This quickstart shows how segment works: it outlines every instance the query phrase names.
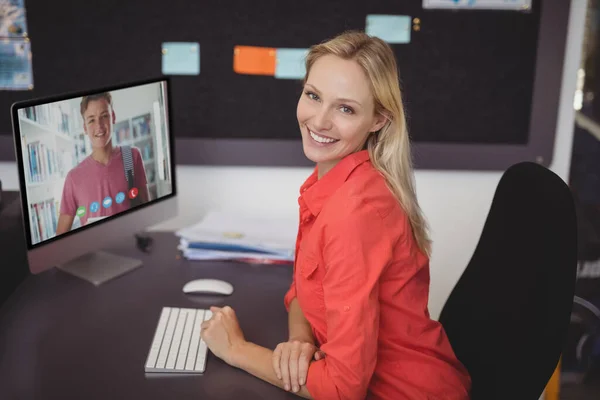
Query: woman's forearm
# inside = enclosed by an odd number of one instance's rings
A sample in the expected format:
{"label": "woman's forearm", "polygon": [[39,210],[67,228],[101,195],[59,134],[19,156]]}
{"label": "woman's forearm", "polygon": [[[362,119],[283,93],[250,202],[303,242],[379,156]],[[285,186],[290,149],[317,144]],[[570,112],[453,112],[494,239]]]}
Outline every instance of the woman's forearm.
{"label": "woman's forearm", "polygon": [[314,338],[310,324],[304,315],[299,305],[297,298],[294,298],[290,303],[288,319],[289,327],[289,340],[297,340],[314,344]]}
{"label": "woman's forearm", "polygon": [[[283,380],[278,379],[273,368],[273,351],[249,342],[245,342],[243,346],[239,347],[234,354],[231,365],[237,368],[239,368],[256,377],[285,390]],[[300,387],[300,390],[294,394],[304,398],[312,399],[305,385]]]}

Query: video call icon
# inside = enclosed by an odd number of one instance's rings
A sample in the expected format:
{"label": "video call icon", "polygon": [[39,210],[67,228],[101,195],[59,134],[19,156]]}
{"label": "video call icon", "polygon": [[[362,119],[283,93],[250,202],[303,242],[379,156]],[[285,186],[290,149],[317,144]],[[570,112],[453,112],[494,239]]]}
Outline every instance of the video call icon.
{"label": "video call icon", "polygon": [[98,202],[92,202],[89,208],[91,213],[95,213],[95,212],[99,211],[100,206]]}
{"label": "video call icon", "polygon": [[103,201],[103,206],[104,208],[108,208],[112,205],[112,201],[111,197],[107,196]]}
{"label": "video call icon", "polygon": [[79,206],[76,211],[76,215],[81,218],[82,217],[86,214],[86,207],[84,206]]}
{"label": "video call icon", "polygon": [[125,194],[123,192],[119,192],[115,197],[115,200],[117,204],[121,204],[125,199]]}
{"label": "video call icon", "polygon": [[138,189],[134,187],[135,188],[130,189],[128,193],[128,197],[131,199],[135,199],[138,195]]}

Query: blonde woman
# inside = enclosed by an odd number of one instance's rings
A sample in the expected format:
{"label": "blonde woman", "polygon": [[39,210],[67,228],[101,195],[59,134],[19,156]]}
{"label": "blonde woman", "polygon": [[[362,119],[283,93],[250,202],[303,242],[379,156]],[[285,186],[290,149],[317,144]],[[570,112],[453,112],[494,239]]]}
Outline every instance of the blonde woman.
{"label": "blonde woman", "polygon": [[278,345],[274,351],[246,341],[231,307],[213,308],[213,318],[203,324],[202,336],[213,353],[231,365],[302,397],[328,400],[339,399],[469,399],[470,376],[455,356],[442,326],[430,318],[428,308],[430,242],[425,221],[416,198],[409,140],[402,103],[396,60],[390,47],[380,39],[358,32],[348,32],[311,48],[306,63],[304,89],[297,106],[297,115],[305,154],[317,167],[300,189],[300,220],[293,280],[284,300],[289,316],[289,341]]}

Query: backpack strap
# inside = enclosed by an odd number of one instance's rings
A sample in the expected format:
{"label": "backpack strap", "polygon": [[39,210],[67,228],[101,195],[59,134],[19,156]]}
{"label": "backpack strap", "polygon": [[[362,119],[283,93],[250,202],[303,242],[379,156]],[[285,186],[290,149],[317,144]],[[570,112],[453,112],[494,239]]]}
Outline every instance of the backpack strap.
{"label": "backpack strap", "polygon": [[132,154],[131,146],[121,146],[122,157],[124,166],[124,171],[126,179],[127,180],[129,189],[132,189],[134,186],[134,172]]}

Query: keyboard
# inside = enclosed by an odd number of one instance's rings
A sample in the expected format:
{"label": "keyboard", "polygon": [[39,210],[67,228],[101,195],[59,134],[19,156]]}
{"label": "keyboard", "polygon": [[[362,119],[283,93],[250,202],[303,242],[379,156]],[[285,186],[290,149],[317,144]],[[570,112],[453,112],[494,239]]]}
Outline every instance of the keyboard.
{"label": "keyboard", "polygon": [[206,344],[200,336],[202,322],[211,318],[213,313],[209,310],[189,308],[163,307],[150,348],[145,366],[145,372],[200,374],[204,372],[208,350]]}

